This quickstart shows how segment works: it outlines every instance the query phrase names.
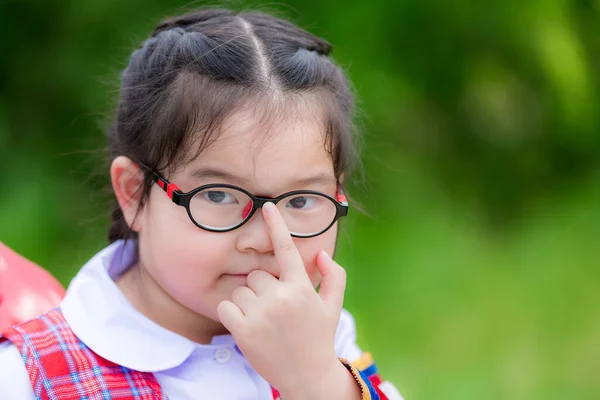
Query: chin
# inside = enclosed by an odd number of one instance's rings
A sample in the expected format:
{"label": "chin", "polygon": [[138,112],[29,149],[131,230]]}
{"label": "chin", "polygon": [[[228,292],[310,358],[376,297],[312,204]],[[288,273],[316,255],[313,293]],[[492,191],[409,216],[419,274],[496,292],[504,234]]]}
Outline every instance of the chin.
{"label": "chin", "polygon": [[220,321],[218,317],[217,310],[218,303],[209,309],[207,309],[206,305],[204,305],[202,307],[198,307],[190,308],[190,310],[200,317],[204,319],[208,319],[215,322],[219,322],[220,324]]}

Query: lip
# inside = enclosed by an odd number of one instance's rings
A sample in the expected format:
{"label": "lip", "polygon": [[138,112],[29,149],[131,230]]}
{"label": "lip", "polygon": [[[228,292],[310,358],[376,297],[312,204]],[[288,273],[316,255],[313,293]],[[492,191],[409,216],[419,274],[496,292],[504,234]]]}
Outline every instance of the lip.
{"label": "lip", "polygon": [[224,274],[224,276],[227,276],[235,278],[242,278],[246,279],[248,275],[248,274],[241,273],[239,274]]}
{"label": "lip", "polygon": [[[246,273],[240,273],[236,274],[230,273],[223,274],[223,276],[227,276],[235,278],[242,278],[246,279],[248,276],[250,272]],[[279,274],[278,274],[268,273],[272,275],[277,279],[279,279]]]}

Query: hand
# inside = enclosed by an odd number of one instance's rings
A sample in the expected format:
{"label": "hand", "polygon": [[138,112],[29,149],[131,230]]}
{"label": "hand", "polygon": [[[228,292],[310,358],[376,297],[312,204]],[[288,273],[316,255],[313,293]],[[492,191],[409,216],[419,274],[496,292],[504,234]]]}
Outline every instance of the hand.
{"label": "hand", "polygon": [[269,230],[280,272],[279,280],[265,271],[253,270],[247,277],[247,286],[239,287],[234,290],[231,301],[222,301],[217,310],[221,322],[230,331],[247,360],[261,376],[278,389],[285,399],[285,393],[301,393],[309,386],[313,386],[333,377],[339,377],[344,368],[337,358],[334,349],[334,340],[343,302],[346,279],[345,270],[323,251],[317,256],[317,266],[322,276],[320,291],[316,292],[307,274],[300,255],[278,210],[271,202],[263,205],[263,215]]}

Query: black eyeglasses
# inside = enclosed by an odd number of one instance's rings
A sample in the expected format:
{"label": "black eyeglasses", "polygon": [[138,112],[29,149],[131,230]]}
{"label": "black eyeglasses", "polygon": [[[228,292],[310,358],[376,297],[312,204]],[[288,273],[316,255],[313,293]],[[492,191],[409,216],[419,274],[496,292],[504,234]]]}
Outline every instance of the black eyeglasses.
{"label": "black eyeglasses", "polygon": [[341,184],[338,183],[336,199],[318,191],[306,190],[291,191],[274,198],[254,196],[243,188],[227,184],[207,184],[184,193],[174,184],[165,179],[154,170],[139,162],[140,166],[151,173],[154,181],[164,190],[174,203],[185,208],[191,221],[200,228],[212,232],[227,232],[238,228],[243,225],[267,202],[271,202],[276,205],[293,237],[306,238],[317,236],[327,231],[338,220],[348,214],[348,203]]}

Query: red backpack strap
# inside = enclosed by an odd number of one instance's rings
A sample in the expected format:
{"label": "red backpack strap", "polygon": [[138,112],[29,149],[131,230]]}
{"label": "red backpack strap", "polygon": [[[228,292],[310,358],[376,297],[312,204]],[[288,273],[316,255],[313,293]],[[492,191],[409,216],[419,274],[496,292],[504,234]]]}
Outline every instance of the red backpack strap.
{"label": "red backpack strap", "polygon": [[272,394],[273,400],[280,400],[280,395],[278,391],[273,387],[271,387],[272,391]]}
{"label": "red backpack strap", "polygon": [[1,332],[2,337],[10,341],[16,346],[23,358],[35,397],[42,400],[59,399],[84,399],[93,398],[131,400],[167,400],[153,374],[131,370],[113,363],[97,355],[75,336],[59,309],[54,309],[40,317]]}

